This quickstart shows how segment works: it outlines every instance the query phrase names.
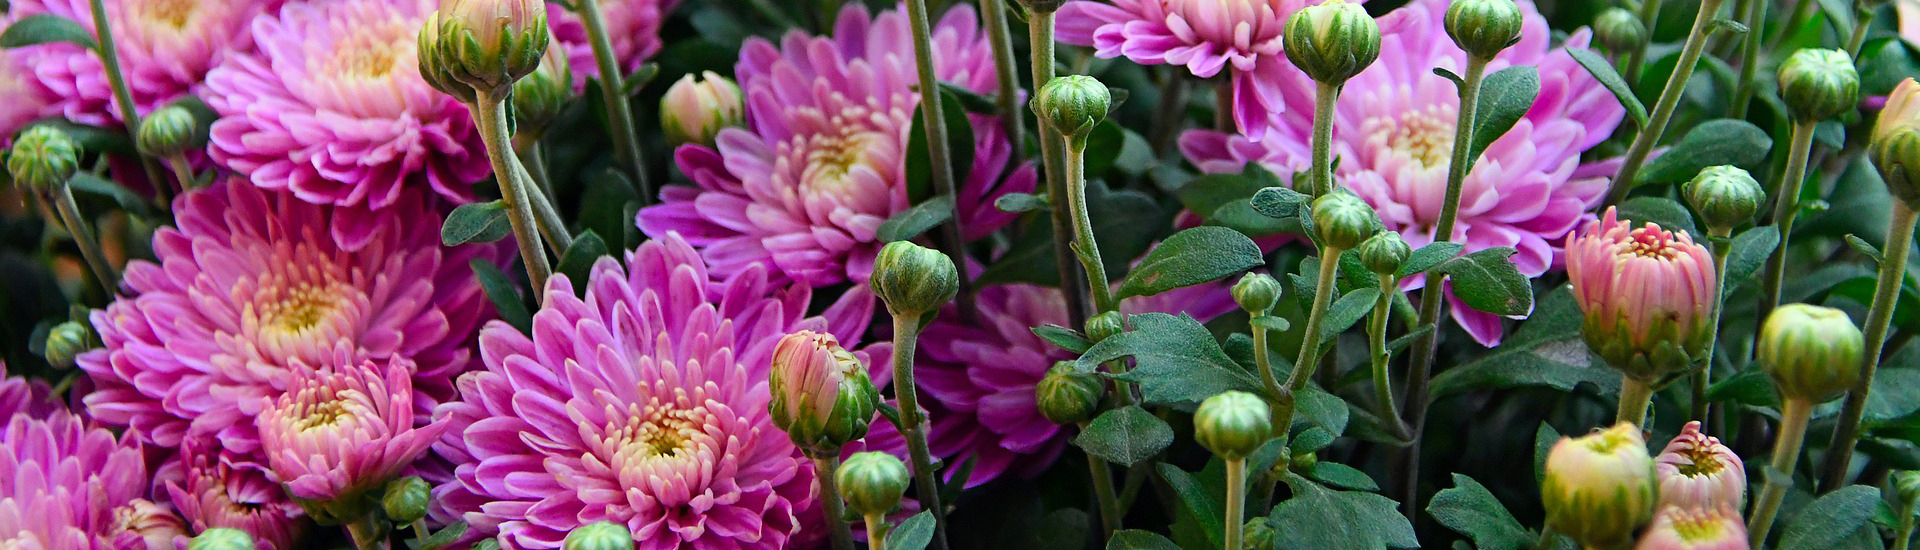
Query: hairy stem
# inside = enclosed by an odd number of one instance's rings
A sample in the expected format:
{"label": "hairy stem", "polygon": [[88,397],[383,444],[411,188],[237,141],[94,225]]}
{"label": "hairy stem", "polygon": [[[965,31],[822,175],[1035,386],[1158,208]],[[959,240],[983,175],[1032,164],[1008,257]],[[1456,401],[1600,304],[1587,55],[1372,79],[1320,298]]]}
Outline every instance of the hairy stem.
{"label": "hairy stem", "polygon": [[1279,399],[1286,393],[1274,372],[1268,340],[1267,330],[1259,323],[1250,323],[1250,329],[1255,362],[1259,371],[1267,393],[1266,397],[1270,406],[1276,407],[1280,406]]}
{"label": "hairy stem", "polygon": [[1646,426],[1645,421],[1654,391],[1649,382],[1630,377],[1623,377],[1619,398],[1616,418],[1616,422],[1630,422],[1638,426]]}
{"label": "hairy stem", "polygon": [[563,220],[545,191],[538,183],[539,179],[534,177],[530,169],[517,159],[511,161],[517,177],[520,181],[515,184],[522,188],[535,214],[535,222],[540,233],[554,253],[556,258],[563,256],[570,247],[573,239]]}
{"label": "hairy stem", "polygon": [[48,199],[54,206],[63,225],[74,241],[81,254],[83,261],[87,264],[107,298],[111,299],[115,294],[114,290],[117,285],[117,277],[111,266],[107,261],[104,251],[87,221],[82,215],[68,185],[64,181],[51,190]]}
{"label": "hairy stem", "polygon": [[[1071,327],[1082,328],[1090,314],[1089,296],[1074,283],[1081,279],[1070,242],[1074,231],[1071,214],[1064,198],[1067,194],[1064,173],[1064,144],[1042,116],[1038,121],[1044,180],[1050,204],[1050,213],[1056,267],[1060,280],[1059,285],[1065,298]],[[1055,75],[1054,12],[1035,10],[1029,14],[1030,55],[1033,89],[1038,90],[1049,82]]]}
{"label": "hairy stem", "polygon": [[1861,434],[1864,411],[1879,361],[1882,357],[1890,323],[1905,276],[1908,255],[1913,243],[1916,221],[1920,221],[1920,213],[1902,201],[1895,200],[1883,258],[1880,262],[1875,292],[1864,326],[1865,348],[1859,368],[1860,376],[1854,387],[1850,389],[1823,466],[1819,488],[1823,491],[1835,489],[1842,485],[1849,470],[1853,450]]}
{"label": "hairy stem", "polygon": [[1316,83],[1315,94],[1316,106],[1313,115],[1312,158],[1310,166],[1310,188],[1307,194],[1317,197],[1334,189],[1331,161],[1332,129],[1339,90],[1337,85],[1325,83]]}
{"label": "hairy stem", "polygon": [[[1116,492],[1109,464],[1105,460],[1088,453],[1090,477],[1099,509],[1103,533],[1101,541],[1109,538],[1116,532],[1123,528],[1124,509]],[[1085,432],[1087,423],[1082,421],[1081,428]]]}
{"label": "hairy stem", "polygon": [[346,528],[353,545],[357,550],[385,550],[388,546],[388,542],[383,535],[383,526],[377,523],[376,515],[369,514],[364,517],[347,523]]}
{"label": "hairy stem", "polygon": [[1068,205],[1074,224],[1075,236],[1073,247],[1087,275],[1089,290],[1099,313],[1117,311],[1118,305],[1109,283],[1092,225],[1086,201],[1084,169],[1085,140],[1073,140],[1079,143],[1068,143],[1065,169]]}
{"label": "hairy stem", "polygon": [[1756,548],[1764,546],[1780,506],[1792,483],[1792,478],[1804,440],[1806,428],[1814,404],[1800,398],[1788,398],[1783,405],[1781,428],[1776,438],[1772,456],[1772,471],[1767,472],[1763,493],[1757,501],[1748,526],[1750,544]]}
{"label": "hairy stem", "polygon": [[829,528],[830,539],[835,550],[853,550],[853,542],[850,529],[846,521],[844,505],[835,485],[835,474],[840,462],[838,456],[833,453],[817,457],[810,457],[815,468],[820,498]]}
{"label": "hairy stem", "polygon": [[903,433],[907,440],[918,499],[926,509],[931,511],[935,521],[935,533],[931,548],[942,550],[947,549],[946,520],[927,439],[926,421],[918,404],[918,395],[914,369],[915,350],[920,329],[920,320],[891,310],[894,331],[893,384],[899,404]]}
{"label": "hairy stem", "polygon": [[1225,532],[1224,549],[1239,549],[1243,547],[1244,518],[1246,490],[1246,458],[1235,458],[1226,460],[1226,479],[1224,528]]}
{"label": "hairy stem", "polygon": [[1004,0],[980,0],[979,8],[994,56],[998,88],[996,103],[1000,111],[1002,125],[1009,141],[1015,144],[1009,165],[1018,167],[1024,160],[1026,151],[1022,145],[1026,132],[1023,113],[1020,109],[1018,69],[1006,14],[1008,9]]}
{"label": "hairy stem", "polygon": [[1764,40],[1762,29],[1766,21],[1766,15],[1772,0],[1742,0],[1748,6],[1744,23],[1749,29],[1742,38],[1741,46],[1740,70],[1728,118],[1744,119],[1754,91],[1753,84],[1759,67],[1761,46]]}
{"label": "hairy stem", "polygon": [[1876,15],[1875,11],[1867,7],[1867,2],[1855,2],[1855,21],[1845,50],[1857,65],[1859,54],[1868,34],[1869,28]]}
{"label": "hairy stem", "polygon": [[1392,299],[1397,290],[1395,277],[1391,274],[1380,274],[1379,278],[1380,292],[1369,320],[1368,335],[1371,357],[1371,375],[1375,392],[1375,403],[1380,420],[1397,439],[1405,440],[1409,437],[1408,430],[1402,419],[1393,389],[1389,370],[1390,354],[1387,348],[1387,338],[1388,322],[1392,315]]}
{"label": "hairy stem", "polygon": [[[945,121],[942,97],[938,84],[927,4],[927,0],[906,0],[912,29],[920,97],[921,120],[926,135],[933,187],[937,194],[958,198],[950,152],[949,134]],[[963,233],[956,201],[952,214],[941,226],[942,237],[939,241],[942,249],[956,266],[966,266]],[[973,318],[973,298],[970,279],[963,275],[959,279],[958,306],[962,318]]]}
{"label": "hairy stem", "polygon": [[612,48],[598,0],[578,0],[578,11],[589,39],[596,63],[602,95],[609,120],[611,136],[617,159],[628,170],[642,206],[652,204],[655,199],[642,152],[637,142],[637,132],[632,109],[625,90],[625,75]]}
{"label": "hairy stem", "polygon": [[1795,219],[1800,210],[1799,200],[1813,139],[1815,121],[1799,120],[1793,124],[1791,142],[1786,168],[1780,181],[1775,182],[1771,195],[1775,199],[1774,222],[1780,234],[1779,244],[1769,256],[1762,284],[1761,302],[1757,310],[1756,323],[1762,323],[1779,304],[1791,233]]}
{"label": "hairy stem", "polygon": [[1273,428],[1276,433],[1286,434],[1296,409],[1296,397],[1299,391],[1305,387],[1319,364],[1320,330],[1334,290],[1334,281],[1337,276],[1338,259],[1343,250],[1331,246],[1322,248],[1315,295],[1302,336],[1301,349],[1282,393],[1280,410],[1273,416]]}
{"label": "hairy stem", "polygon": [[532,225],[533,213],[526,190],[520,181],[511,156],[504,98],[487,91],[477,91],[476,104],[470,107],[486,147],[491,166],[500,187],[516,242],[535,294],[544,302],[546,281],[551,274],[551,267],[545,254],[540,248],[540,241]]}
{"label": "hairy stem", "polygon": [[[1629,149],[1624,161],[1612,182],[1606,204],[1616,204],[1622,201],[1633,186],[1633,181],[1653,148],[1663,136],[1705,47],[1711,24],[1724,0],[1703,0],[1691,30],[1684,44],[1679,58],[1655,105],[1647,125],[1640,129]],[[1647,0],[1647,4],[1657,4],[1657,0]]]}

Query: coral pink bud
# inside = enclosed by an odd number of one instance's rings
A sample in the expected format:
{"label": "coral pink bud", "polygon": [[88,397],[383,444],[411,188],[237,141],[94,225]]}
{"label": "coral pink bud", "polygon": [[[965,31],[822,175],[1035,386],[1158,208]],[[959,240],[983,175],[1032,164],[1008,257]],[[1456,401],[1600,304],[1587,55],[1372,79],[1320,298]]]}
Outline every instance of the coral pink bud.
{"label": "coral pink bud", "polygon": [[662,98],[660,113],[662,126],[670,143],[676,145],[690,143],[711,146],[721,129],[742,124],[745,110],[742,90],[733,81],[711,71],[705,71],[697,81],[693,74],[686,75],[672,85]]}
{"label": "coral pink bud", "polygon": [[1747,480],[1742,459],[1719,440],[1700,431],[1701,422],[1694,421],[1687,424],[1656,458],[1656,473],[1660,486],[1659,507],[1674,506],[1686,509],[1710,509],[1724,506],[1736,509],[1743,509]]}
{"label": "coral pink bud", "polygon": [[1582,331],[1590,348],[1629,377],[1647,382],[1687,367],[1707,349],[1713,312],[1719,287],[1710,253],[1684,232],[1670,232],[1650,222],[1637,230],[1618,220],[1616,211],[1610,207],[1602,219],[1590,224],[1567,245],[1566,264],[1575,298],[1586,317]]}
{"label": "coral pink bud", "polygon": [[865,436],[879,401],[878,393],[869,378],[866,365],[855,355],[842,347],[832,335],[803,330],[787,335],[776,344],[771,361],[769,388],[772,395],[768,408],[775,425],[786,431],[795,445],[811,455],[836,456],[842,445]]}
{"label": "coral pink bud", "polygon": [[1739,515],[1732,508],[1720,507],[1701,509],[1688,509],[1677,507],[1665,507],[1655,518],[1653,523],[1635,546],[1635,550],[1749,550],[1748,535]]}

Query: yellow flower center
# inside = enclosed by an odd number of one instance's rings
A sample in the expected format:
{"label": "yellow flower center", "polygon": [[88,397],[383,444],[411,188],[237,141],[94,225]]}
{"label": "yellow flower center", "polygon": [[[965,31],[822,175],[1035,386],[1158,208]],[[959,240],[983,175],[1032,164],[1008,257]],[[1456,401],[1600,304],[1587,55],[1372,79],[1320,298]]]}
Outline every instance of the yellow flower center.
{"label": "yellow flower center", "polygon": [[287,290],[280,297],[263,305],[261,317],[268,325],[289,333],[300,333],[316,326],[338,307],[338,297],[332,288],[318,286],[311,283],[300,283]]}
{"label": "yellow flower center", "polygon": [[1726,467],[1711,450],[1711,447],[1704,445],[1698,445],[1679,452],[1680,455],[1688,459],[1690,463],[1677,466],[1677,471],[1683,475],[1693,477],[1720,474]]}
{"label": "yellow flower center", "polygon": [[1673,530],[1679,537],[1688,542],[1704,542],[1716,540],[1725,536],[1727,531],[1723,522],[1714,514],[1702,513],[1683,513],[1674,518],[1672,526]]}
{"label": "yellow flower center", "polygon": [[198,12],[198,2],[194,0],[144,0],[142,1],[129,3],[136,11],[138,19],[152,23],[156,23],[177,31],[187,29]]}
{"label": "yellow flower center", "polygon": [[337,423],[350,414],[338,398],[305,405],[292,412],[297,416],[292,425],[296,430],[301,431],[327,427]]}
{"label": "yellow flower center", "polygon": [[672,457],[694,450],[693,435],[699,432],[700,425],[696,420],[697,414],[693,411],[658,405],[629,405],[626,426],[614,429],[608,438],[621,441],[619,448],[626,454],[644,459],[658,457]]}
{"label": "yellow flower center", "polygon": [[1677,248],[1672,243],[1674,239],[1674,235],[1656,227],[1638,228],[1631,233],[1627,251],[1632,254],[1637,256],[1664,259],[1672,259],[1678,257],[1679,253]]}
{"label": "yellow flower center", "polygon": [[1388,144],[1395,150],[1403,152],[1427,167],[1445,167],[1450,161],[1456,127],[1453,113],[1443,112],[1443,107],[1436,105],[1422,110],[1409,111],[1401,115],[1398,124],[1389,126],[1387,140]]}

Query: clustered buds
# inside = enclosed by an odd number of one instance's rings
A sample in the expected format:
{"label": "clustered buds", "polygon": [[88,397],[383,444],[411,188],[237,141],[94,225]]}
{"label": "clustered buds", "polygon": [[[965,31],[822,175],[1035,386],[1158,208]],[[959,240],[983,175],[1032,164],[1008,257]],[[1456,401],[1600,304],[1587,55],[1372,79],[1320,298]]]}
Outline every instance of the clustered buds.
{"label": "clustered buds", "polygon": [[1807,400],[1812,403],[1826,402],[1857,383],[1864,344],[1862,332],[1844,312],[1836,309],[1806,304],[1789,304],[1774,310],[1765,321],[1758,342],[1756,359],[1774,383],[1783,398]]}
{"label": "clustered buds", "polygon": [[1876,119],[1868,145],[1868,155],[1893,196],[1912,208],[1920,208],[1920,84],[1912,78],[1906,78],[1888,96],[1885,106]]}
{"label": "clustered buds", "polygon": [[443,0],[440,10],[430,15],[420,33],[417,53],[422,75],[439,90],[470,102],[478,92],[504,97],[512,84],[538,67],[550,41],[545,1],[540,0]]}
{"label": "clustered buds", "polygon": [[1283,32],[1284,51],[1289,60],[1317,82],[1338,85],[1357,75],[1377,59],[1381,48],[1381,32],[1375,20],[1359,5],[1341,0],[1328,0],[1321,4],[1307,7],[1296,12],[1286,22]]}
{"label": "clustered buds", "polygon": [[835,456],[846,443],[865,437],[879,401],[878,392],[870,380],[865,364],[856,356],[842,347],[832,335],[805,330],[786,335],[777,343],[772,354],[769,387],[772,396],[768,409],[774,424],[786,432],[795,445],[811,457]]}
{"label": "clustered buds", "polygon": [[1248,392],[1232,390],[1206,398],[1196,410],[1194,418],[1195,439],[1204,447],[1216,455],[1227,460],[1244,459],[1264,444],[1273,431],[1270,407],[1264,400]]}
{"label": "clustered buds", "polygon": [[1747,480],[1743,460],[1718,439],[1701,432],[1701,421],[1692,421],[1655,457],[1657,477],[1659,482],[1659,503],[1660,507],[1673,506],[1689,509],[1704,509],[1724,507],[1743,510]]}
{"label": "clustered buds", "polygon": [[417,476],[408,476],[389,482],[382,498],[382,506],[388,517],[398,523],[406,524],[423,518],[427,513],[431,487],[426,481]]}
{"label": "clustered buds", "polygon": [[1491,59],[1501,51],[1519,40],[1524,20],[1522,13],[1513,0],[1453,0],[1444,18],[1444,26],[1455,44],[1474,58],[1485,60]]}
{"label": "clustered buds", "polygon": [[1083,75],[1071,75],[1052,79],[1039,89],[1032,101],[1034,110],[1042,122],[1076,140],[1090,134],[1093,128],[1105,120],[1112,103],[1111,91],[1097,79]]}
{"label": "clustered buds", "polygon": [[565,536],[562,546],[562,550],[630,550],[635,546],[631,531],[625,525],[609,521],[600,521],[575,528]]}
{"label": "clustered buds", "polygon": [[1684,195],[1689,205],[1714,229],[1727,231],[1751,221],[1765,200],[1765,193],[1761,186],[1746,170],[1730,165],[1705,167],[1685,186]]}
{"label": "clustered buds", "polygon": [[1737,509],[1726,507],[1692,508],[1664,507],[1636,545],[1634,550],[1749,550],[1748,534]]}
{"label": "clustered buds", "polygon": [[744,103],[741,89],[732,81],[711,71],[702,72],[700,81],[689,73],[674,83],[662,98],[660,108],[661,123],[669,143],[675,146],[688,143],[712,146],[717,135],[724,128],[740,125],[744,119]]}
{"label": "clustered buds", "polygon": [[845,501],[848,509],[864,516],[884,515],[892,511],[898,504],[910,482],[910,475],[906,465],[898,458],[886,452],[859,452],[847,458],[833,474],[839,494]]}
{"label": "clustered buds", "polygon": [[92,347],[92,338],[90,330],[85,324],[74,321],[67,321],[54,326],[49,332],[45,344],[43,356],[51,366],[63,369],[74,367],[76,356]]}
{"label": "clustered buds", "polygon": [[513,84],[511,98],[517,134],[539,136],[551,121],[561,113],[573,96],[573,76],[564,48],[553,47],[547,50],[536,69]]}
{"label": "clustered buds", "polygon": [[158,157],[169,157],[196,148],[200,139],[199,126],[191,111],[179,105],[169,105],[155,110],[140,120],[135,136],[136,148],[146,154]]}
{"label": "clustered buds", "polygon": [[897,241],[885,245],[877,255],[870,283],[872,289],[894,315],[916,318],[932,313],[954,299],[958,292],[959,276],[954,263],[941,252],[906,241]]}
{"label": "clustered buds", "polygon": [[1101,378],[1090,372],[1078,372],[1073,361],[1062,361],[1056,363],[1035,386],[1036,403],[1041,414],[1056,424],[1076,424],[1090,420],[1097,411],[1106,388]]}
{"label": "clustered buds", "polygon": [[204,530],[187,544],[187,550],[255,550],[256,546],[252,537],[245,531],[233,528],[216,527]]}
{"label": "clustered buds", "polygon": [[1360,197],[1344,191],[1335,191],[1324,194],[1313,201],[1311,208],[1311,219],[1323,247],[1341,250],[1353,249],[1372,236],[1381,226],[1375,211]]}
{"label": "clustered buds", "polygon": [[1593,30],[1596,40],[1611,52],[1618,54],[1634,51],[1645,46],[1647,42],[1647,30],[1637,15],[1625,8],[1613,7],[1602,11],[1596,18],[1593,24]]}
{"label": "clustered buds", "polygon": [[35,126],[17,135],[7,160],[7,169],[13,181],[20,185],[35,189],[45,189],[65,184],[78,168],[79,146],[64,132],[49,126]]}
{"label": "clustered buds", "polygon": [[1547,526],[1588,548],[1615,548],[1624,546],[1633,539],[1634,531],[1651,519],[1656,502],[1657,488],[1653,460],[1648,454],[1639,426],[1624,421],[1611,428],[1578,438],[1563,438],[1549,450],[1541,488]]}
{"label": "clustered buds", "polygon": [[1231,294],[1236,303],[1253,317],[1266,316],[1278,302],[1283,290],[1282,286],[1273,276],[1262,273],[1248,273],[1232,287]]}
{"label": "clustered buds", "polygon": [[1780,93],[1795,120],[1808,121],[1826,120],[1854,107],[1858,98],[1859,78],[1850,55],[1840,50],[1808,48],[1796,51],[1780,67],[1778,73]]}
{"label": "clustered buds", "polygon": [[1585,317],[1581,330],[1589,347],[1626,376],[1646,383],[1689,367],[1706,352],[1711,336],[1713,311],[1720,290],[1711,254],[1684,232],[1670,232],[1651,222],[1636,230],[1618,219],[1616,210],[1609,208],[1601,220],[1592,223],[1567,245],[1566,266],[1576,301]]}
{"label": "clustered buds", "polygon": [[1398,272],[1401,267],[1411,255],[1412,249],[1396,231],[1379,231],[1361,244],[1357,251],[1362,264],[1370,271],[1378,275],[1391,275]]}

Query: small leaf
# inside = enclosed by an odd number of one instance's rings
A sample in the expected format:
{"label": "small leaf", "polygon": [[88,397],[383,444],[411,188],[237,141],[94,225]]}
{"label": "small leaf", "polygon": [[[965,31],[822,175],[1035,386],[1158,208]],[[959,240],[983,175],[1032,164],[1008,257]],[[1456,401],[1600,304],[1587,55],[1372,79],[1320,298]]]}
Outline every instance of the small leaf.
{"label": "small leaf", "polygon": [[1780,237],[1777,226],[1762,226],[1750,229],[1735,237],[1726,265],[1726,278],[1723,282],[1727,297],[1760,268],[1779,245]]}
{"label": "small leaf", "polygon": [[1379,288],[1362,288],[1342,296],[1329,306],[1322,323],[1320,336],[1323,342],[1331,344],[1334,337],[1348,329],[1371,312],[1380,294]]}
{"label": "small leaf", "polygon": [[1050,209],[1050,200],[1044,195],[1024,193],[1007,193],[995,199],[995,207],[1003,212],[1014,213]]}
{"label": "small leaf", "polygon": [[891,550],[924,550],[933,538],[935,529],[935,520],[932,516],[930,511],[922,511],[905,520],[888,532],[885,538],[885,547]]}
{"label": "small leaf", "polygon": [[500,319],[524,333],[529,332],[531,325],[531,315],[522,299],[517,286],[496,266],[482,259],[477,258],[470,261],[470,267],[475,274],[478,283],[495,307]]}
{"label": "small leaf", "polygon": [[20,18],[0,33],[0,48],[14,48],[53,43],[69,43],[81,46],[90,50],[98,50],[93,33],[76,21],[50,14],[35,14]]}
{"label": "small leaf", "polygon": [[1105,548],[1109,550],[1181,550],[1179,546],[1161,535],[1149,531],[1129,529],[1115,532]]}
{"label": "small leaf", "polygon": [[434,532],[423,540],[408,540],[409,545],[419,550],[438,550],[449,546],[460,539],[470,527],[465,521],[457,521],[439,530]]}
{"label": "small leaf", "polygon": [[511,226],[506,205],[500,200],[463,204],[455,208],[444,221],[441,230],[442,245],[450,247],[470,243],[483,243],[501,240],[511,233]]}
{"label": "small leaf", "polygon": [[123,209],[144,217],[152,217],[153,211],[147,200],[136,194],[117,182],[104,179],[87,172],[76,172],[68,181],[69,188],[73,191],[107,198]]}
{"label": "small leaf", "polygon": [[[1298,413],[1295,417],[1295,424],[1306,424],[1323,428],[1336,435],[1343,434],[1350,420],[1350,411],[1346,401],[1315,386],[1308,385],[1296,394]],[[1283,368],[1276,362],[1276,369]]]}
{"label": "small leaf", "polygon": [[622,83],[626,97],[634,97],[659,74],[661,68],[655,63],[646,63],[627,75]]}
{"label": "small leaf", "polygon": [[1479,311],[1501,315],[1526,315],[1533,307],[1532,287],[1528,278],[1520,273],[1510,257],[1517,251],[1510,247],[1495,247],[1474,252],[1442,263],[1434,269],[1452,278],[1452,292],[1467,306]]}
{"label": "small leaf", "polygon": [[1800,508],[1800,512],[1782,531],[1777,550],[1829,550],[1845,547],[1840,544],[1859,530],[1874,528],[1871,519],[1874,510],[1879,501],[1879,491],[1871,486],[1855,485],[1833,491]]}
{"label": "small leaf", "polygon": [[1855,250],[1872,259],[1876,265],[1885,262],[1882,253],[1873,245],[1853,234],[1847,234],[1845,237],[1846,242]]}
{"label": "small leaf", "polygon": [[1228,228],[1204,226],[1185,230],[1170,236],[1149,252],[1127,276],[1118,293],[1119,297],[1150,296],[1169,290],[1218,280],[1232,274],[1262,265],[1264,261],[1259,246],[1244,234]]}
{"label": "small leaf", "polygon": [[566,275],[575,287],[577,293],[584,293],[587,286],[588,276],[594,264],[601,258],[609,254],[609,249],[603,240],[590,229],[579,234],[562,256],[553,273]]}
{"label": "small leaf", "polygon": [[1293,496],[1273,508],[1269,515],[1276,538],[1274,548],[1281,550],[1377,550],[1385,548],[1418,548],[1419,544],[1412,526],[1399,512],[1395,501],[1377,494],[1365,492],[1332,490],[1297,475],[1289,475],[1286,482],[1293,490]]}
{"label": "small leaf", "polygon": [[1427,506],[1427,512],[1443,525],[1454,531],[1472,538],[1476,547],[1482,550],[1517,550],[1529,547],[1532,537],[1528,531],[1491,492],[1470,477],[1456,473],[1452,475],[1455,487],[1438,492]]}
{"label": "small leaf", "polygon": [[1286,318],[1274,316],[1262,316],[1251,320],[1250,324],[1255,327],[1265,330],[1277,332],[1283,332],[1290,329],[1290,323]]}
{"label": "small leaf", "polygon": [[1565,51],[1591,74],[1606,88],[1611,92],[1624,108],[1637,127],[1644,128],[1648,123],[1649,116],[1646,108],[1608,60],[1592,50],[1581,48],[1567,48]]}
{"label": "small leaf", "polygon": [[1561,434],[1548,423],[1543,421],[1537,428],[1534,438],[1534,470],[1536,483],[1541,483],[1544,479],[1545,464],[1552,447],[1562,438]]}
{"label": "small leaf", "polygon": [[1336,487],[1353,490],[1370,491],[1378,491],[1379,487],[1376,481],[1365,473],[1359,470],[1344,464],[1323,461],[1315,464],[1311,473],[1312,478]]}
{"label": "small leaf", "polygon": [[1403,278],[1418,273],[1422,273],[1456,256],[1464,249],[1464,244],[1443,241],[1429,244],[1413,251],[1395,275]]}
{"label": "small leaf", "polygon": [[955,201],[951,195],[938,195],[893,216],[882,223],[876,230],[876,236],[882,242],[891,242],[911,239],[951,219],[954,213]]}
{"label": "small leaf", "polygon": [[1719,165],[1752,166],[1764,160],[1773,144],[1772,138],[1762,129],[1743,120],[1718,119],[1701,123],[1669,147],[1666,152],[1647,162],[1635,185],[1684,182],[1690,180],[1703,168]]}
{"label": "small leaf", "polygon": [[1135,465],[1157,454],[1172,443],[1174,434],[1166,422],[1137,406],[1129,406],[1106,411],[1091,421],[1083,431],[1074,438],[1073,443],[1091,455],[1110,462],[1126,466]]}
{"label": "small leaf", "polygon": [[1083,355],[1093,343],[1084,335],[1078,331],[1058,325],[1044,324],[1030,329],[1034,334],[1064,350]]}
{"label": "small leaf", "polygon": [[1163,404],[1195,402],[1228,390],[1240,390],[1263,394],[1262,383],[1228,356],[1204,325],[1183,314],[1178,316],[1162,313],[1149,313],[1130,316],[1132,330],[1108,338],[1094,345],[1079,360],[1076,369],[1092,372],[1100,363],[1130,356],[1135,360],[1134,368],[1114,378],[1139,383],[1144,401],[1150,404]]}
{"label": "small leaf", "polygon": [[1172,464],[1159,463],[1156,469],[1179,498],[1182,504],[1197,522],[1212,546],[1222,545],[1223,531],[1222,517],[1224,506],[1209,489],[1192,475]]}
{"label": "small leaf", "polygon": [[1491,144],[1509,130],[1531,109],[1540,91],[1540,79],[1537,69],[1531,66],[1515,65],[1487,75],[1482,82],[1474,124],[1472,145],[1468,153],[1468,170],[1472,167]]}
{"label": "small leaf", "polygon": [[1252,208],[1257,212],[1270,217],[1281,219],[1299,217],[1305,205],[1311,201],[1311,197],[1303,193],[1284,187],[1266,187],[1255,193],[1251,201]]}
{"label": "small leaf", "polygon": [[1308,428],[1295,436],[1288,442],[1288,448],[1291,453],[1296,454],[1318,451],[1333,443],[1337,436],[1324,428],[1316,426]]}
{"label": "small leaf", "polygon": [[1433,74],[1440,76],[1454,83],[1457,87],[1463,84],[1463,80],[1460,76],[1448,69],[1441,67],[1436,67],[1432,69]]}

